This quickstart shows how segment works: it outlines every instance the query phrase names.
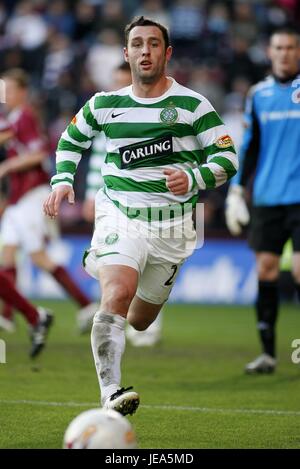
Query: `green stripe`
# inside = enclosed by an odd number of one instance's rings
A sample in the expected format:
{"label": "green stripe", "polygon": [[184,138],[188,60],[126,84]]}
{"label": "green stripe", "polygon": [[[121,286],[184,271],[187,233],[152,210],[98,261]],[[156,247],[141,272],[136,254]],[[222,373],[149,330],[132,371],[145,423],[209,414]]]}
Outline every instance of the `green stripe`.
{"label": "green stripe", "polygon": [[63,182],[68,182],[73,185],[73,179],[66,177],[62,179],[57,179],[56,181],[55,176],[51,179],[51,186],[52,186],[58,183]]}
{"label": "green stripe", "polygon": [[226,172],[228,179],[229,179],[235,175],[237,171],[231,162],[231,161],[226,158],[219,156],[215,156],[217,157],[213,157],[209,162],[209,163],[213,162],[216,163],[222,167]]}
{"label": "green stripe", "polygon": [[84,105],[83,110],[83,115],[88,125],[90,125],[94,131],[99,131],[99,133],[102,129],[102,126],[98,124],[98,123],[93,115],[89,105],[89,102],[88,102]]}
{"label": "green stripe", "polygon": [[215,111],[210,111],[212,112],[207,113],[195,121],[193,125],[194,130],[196,134],[198,134],[214,127],[219,126],[224,124],[219,116]]}
{"label": "green stripe", "polygon": [[77,127],[75,125],[71,124],[67,127],[67,129],[68,135],[73,139],[79,142],[86,142],[90,140],[89,137],[88,137],[81,133]]}
{"label": "green stripe", "polygon": [[226,148],[221,148],[219,147],[215,144],[214,144],[204,148],[204,153],[205,157],[207,157],[214,154],[224,152],[228,152],[228,151],[233,153],[236,154],[235,148],[232,146],[230,146]]}
{"label": "green stripe", "polygon": [[209,189],[215,188],[216,182],[215,177],[212,172],[208,167],[203,167],[203,166],[199,168],[199,170],[204,181],[208,190]]}
{"label": "green stripe", "polygon": [[97,258],[100,258],[108,255],[119,254],[121,253],[119,252],[111,252],[103,254],[99,255],[96,255]]}
{"label": "green stripe", "polygon": [[193,190],[197,185],[197,181],[195,177],[195,175],[192,169],[190,168],[186,170],[191,176],[193,181],[191,190]]}
{"label": "green stripe", "polygon": [[84,268],[86,264],[86,259],[89,254],[90,253],[88,249],[87,248],[84,252],[82,260],[82,264]]}
{"label": "green stripe", "polygon": [[[195,150],[193,151],[186,151],[176,152],[169,156],[165,156],[160,158],[155,157],[153,158],[144,158],[137,162],[136,162],[131,166],[126,169],[133,169],[145,167],[154,167],[173,164],[177,163],[196,162],[199,164],[203,163],[205,160],[203,150]],[[121,170],[121,159],[119,153],[108,153],[105,160],[105,163],[114,163]]]}
{"label": "green stripe", "polygon": [[57,173],[63,173],[67,172],[68,173],[75,174],[76,170],[77,167],[75,163],[71,161],[63,161],[56,164],[56,169]]}
{"label": "green stripe", "polygon": [[99,96],[95,98],[95,109],[106,108],[116,109],[119,108],[163,108],[168,106],[172,106],[193,112],[194,112],[201,102],[201,100],[197,98],[190,96],[169,96],[163,100],[155,103],[147,104],[139,103],[135,101],[129,96],[108,95],[110,96]]}
{"label": "green stripe", "polygon": [[[187,201],[183,203],[174,204],[170,204],[162,207],[128,207],[123,205],[119,202],[109,197],[112,202],[121,210],[124,215],[131,219],[136,219],[149,222],[166,220],[175,219],[175,214],[181,217],[184,214],[191,212],[194,207],[195,207],[198,200],[198,194],[196,194]],[[108,195],[104,188],[104,191],[108,197]]]}
{"label": "green stripe", "polygon": [[106,136],[112,139],[123,138],[157,138],[165,136],[166,134],[170,134],[175,137],[195,136],[195,134],[192,126],[185,124],[177,123],[170,125],[159,123],[110,123],[102,125]]}
{"label": "green stripe", "polygon": [[57,149],[57,151],[67,151],[79,153],[81,155],[84,149],[81,147],[69,142],[63,138],[60,138]]}
{"label": "green stripe", "polygon": [[169,191],[166,186],[165,179],[163,179],[156,181],[136,181],[132,179],[128,178],[124,178],[115,176],[104,176],[104,181],[107,188],[117,191],[140,192],[160,193],[164,193]]}

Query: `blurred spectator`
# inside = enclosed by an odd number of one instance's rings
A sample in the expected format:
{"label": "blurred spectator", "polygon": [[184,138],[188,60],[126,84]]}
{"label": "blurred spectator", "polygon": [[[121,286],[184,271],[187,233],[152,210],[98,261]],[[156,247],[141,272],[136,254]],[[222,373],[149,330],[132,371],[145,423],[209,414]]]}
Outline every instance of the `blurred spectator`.
{"label": "blurred spectator", "polygon": [[110,89],[111,83],[111,76],[113,71],[123,59],[122,45],[120,37],[117,32],[112,29],[104,29],[99,35],[97,43],[91,47],[88,53],[86,64],[88,72],[99,91],[105,91]]}
{"label": "blurred spectator", "polygon": [[171,40],[174,44],[175,53],[175,57],[182,55],[189,57],[195,58],[200,56],[201,48],[201,41],[199,41],[202,32],[204,28],[204,0],[178,0],[170,7],[171,29],[170,27],[171,36]]}
{"label": "blurred spectator", "polygon": [[47,26],[41,14],[35,11],[33,3],[29,0],[22,0],[17,6],[12,16],[8,19],[5,32],[9,36],[10,36],[15,45],[20,46],[23,53],[23,67],[32,74],[39,76],[42,68],[44,48],[47,37]]}
{"label": "blurred spectator", "polygon": [[48,26],[58,32],[68,36],[72,37],[74,33],[75,22],[74,17],[68,10],[67,6],[66,1],[62,0],[52,0],[45,15],[45,19]]}
{"label": "blurred spectator", "polygon": [[45,59],[42,81],[43,88],[47,90],[54,88],[57,84],[60,76],[62,72],[69,68],[72,62],[73,58],[73,52],[71,46],[71,42],[68,36],[61,33],[53,33],[51,37],[49,38],[48,49]]}
{"label": "blurred spectator", "polygon": [[142,15],[164,25],[169,29],[170,27],[170,16],[169,12],[165,9],[161,0],[144,0],[134,13],[134,16],[138,16]]}
{"label": "blurred spectator", "polygon": [[213,69],[206,64],[202,64],[194,67],[191,75],[191,79],[188,84],[188,87],[201,94],[205,96],[212,104],[219,113],[223,112],[224,90],[221,81],[222,73],[219,69],[219,77],[217,74],[213,75]]}
{"label": "blurred spectator", "polygon": [[91,43],[96,33],[97,26],[99,21],[96,8],[91,2],[84,0],[79,0],[75,8],[75,16],[74,37],[74,41]]}

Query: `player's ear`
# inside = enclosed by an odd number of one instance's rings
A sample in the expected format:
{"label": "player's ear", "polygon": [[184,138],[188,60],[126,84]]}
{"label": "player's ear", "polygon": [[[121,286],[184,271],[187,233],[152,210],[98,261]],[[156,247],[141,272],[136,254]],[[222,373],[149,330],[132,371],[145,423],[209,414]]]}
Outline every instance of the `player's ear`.
{"label": "player's ear", "polygon": [[125,47],[123,48],[124,58],[126,62],[129,62],[128,57],[128,52],[127,47]]}
{"label": "player's ear", "polygon": [[169,62],[171,58],[172,54],[173,51],[172,46],[168,46],[166,50],[166,61]]}

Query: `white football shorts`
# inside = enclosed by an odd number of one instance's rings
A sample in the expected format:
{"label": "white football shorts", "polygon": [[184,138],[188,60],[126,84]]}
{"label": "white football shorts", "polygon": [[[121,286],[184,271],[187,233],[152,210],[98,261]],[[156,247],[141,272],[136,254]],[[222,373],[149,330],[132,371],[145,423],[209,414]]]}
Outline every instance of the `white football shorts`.
{"label": "white football shorts", "polygon": [[45,246],[46,239],[54,238],[58,235],[58,230],[56,221],[45,216],[43,212],[43,203],[49,194],[51,188],[47,185],[42,185],[33,189],[26,194],[15,204],[8,207],[4,212],[1,222],[1,240],[3,245],[17,246],[21,247],[29,254],[42,250]]}
{"label": "white football shorts", "polygon": [[97,280],[99,268],[105,265],[126,265],[138,271],[139,277],[137,296],[143,300],[155,304],[163,304],[168,298],[180,268],[186,258],[191,254],[196,243],[196,236],[191,220],[188,239],[181,237],[177,238],[171,237],[169,231],[165,230],[161,231],[159,237],[155,230],[150,232],[147,228],[147,224],[134,219],[129,219],[100,189],[96,198],[96,208],[95,227],[90,248],[86,251],[83,262],[86,271]]}

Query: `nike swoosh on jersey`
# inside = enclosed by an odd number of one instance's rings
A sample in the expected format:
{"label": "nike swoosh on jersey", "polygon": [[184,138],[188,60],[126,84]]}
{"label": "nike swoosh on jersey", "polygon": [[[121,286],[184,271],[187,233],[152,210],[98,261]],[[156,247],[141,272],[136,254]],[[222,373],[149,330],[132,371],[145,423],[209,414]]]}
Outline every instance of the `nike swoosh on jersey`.
{"label": "nike swoosh on jersey", "polygon": [[114,114],[114,111],[111,116],[113,118],[115,118],[125,113],[125,112],[120,113],[116,114]]}

